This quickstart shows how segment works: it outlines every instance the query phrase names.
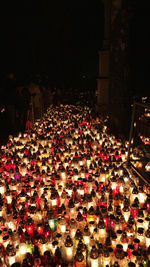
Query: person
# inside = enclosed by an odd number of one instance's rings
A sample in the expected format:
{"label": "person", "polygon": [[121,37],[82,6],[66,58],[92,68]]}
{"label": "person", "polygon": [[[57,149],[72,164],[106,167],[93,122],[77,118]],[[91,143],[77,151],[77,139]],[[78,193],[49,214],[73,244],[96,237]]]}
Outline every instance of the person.
{"label": "person", "polygon": [[10,72],[7,77],[6,81],[5,82],[5,93],[6,97],[5,99],[8,112],[11,128],[11,130],[13,134],[16,130],[16,104],[17,98],[16,85],[16,81],[15,76],[13,72]]}
{"label": "person", "polygon": [[30,107],[30,102],[31,98],[30,93],[27,87],[28,86],[21,86],[17,87],[17,109],[18,125],[18,129],[22,131],[24,131],[26,129],[26,125],[28,114]]}
{"label": "person", "polygon": [[32,82],[29,86],[29,91],[31,96],[31,100],[33,107],[34,112],[34,116],[33,121],[40,118],[42,114],[42,98],[41,93],[39,87],[36,83]]}
{"label": "person", "polygon": [[22,125],[23,129],[25,129],[27,121],[29,118],[28,113],[29,115],[30,109],[31,97],[28,87],[24,86],[26,87],[23,87],[22,92],[23,101],[22,114]]}
{"label": "person", "polygon": [[53,101],[53,97],[51,88],[49,87],[44,87],[43,93],[44,111],[44,113],[51,104],[52,106]]}

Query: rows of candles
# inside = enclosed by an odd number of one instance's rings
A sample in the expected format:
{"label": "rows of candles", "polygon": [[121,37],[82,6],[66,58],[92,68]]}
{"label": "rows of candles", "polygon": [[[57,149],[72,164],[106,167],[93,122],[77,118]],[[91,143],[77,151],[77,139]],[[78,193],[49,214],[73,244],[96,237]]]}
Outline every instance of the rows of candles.
{"label": "rows of candles", "polygon": [[128,144],[115,139],[113,135],[107,134],[107,128],[100,119],[92,116],[90,108],[83,108],[66,105],[48,109],[42,120],[36,122],[30,133],[20,134],[16,137],[10,136],[7,144],[1,147],[0,164],[0,266],[84,266],[94,267],[125,266],[148,266],[150,258],[150,190],[149,186],[141,184],[137,176],[130,170],[125,167],[127,155]]}

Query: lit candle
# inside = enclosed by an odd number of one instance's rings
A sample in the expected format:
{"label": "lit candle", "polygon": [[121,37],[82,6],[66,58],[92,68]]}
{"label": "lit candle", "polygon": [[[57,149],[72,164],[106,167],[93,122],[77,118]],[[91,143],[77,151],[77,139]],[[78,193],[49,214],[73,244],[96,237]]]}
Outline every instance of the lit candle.
{"label": "lit candle", "polygon": [[64,246],[65,254],[65,260],[68,262],[72,262],[73,258],[73,244],[72,240],[69,235],[68,235],[65,241],[65,248]]}
{"label": "lit candle", "polygon": [[139,195],[139,201],[141,206],[143,207],[143,205],[146,199],[146,194],[144,192],[140,192]]}
{"label": "lit candle", "polygon": [[105,247],[103,253],[103,266],[106,267],[108,265],[109,267],[110,262],[110,258],[109,251],[107,247]]}
{"label": "lit candle", "polygon": [[6,249],[6,253],[8,257],[8,261],[10,266],[14,263],[15,263],[16,259],[15,260],[16,254],[16,252],[13,245],[9,244],[8,244]]}
{"label": "lit candle", "polygon": [[28,217],[26,225],[26,229],[29,235],[33,236],[34,231],[34,227],[32,218],[30,217]]}
{"label": "lit candle", "polygon": [[42,223],[41,223],[37,225],[37,232],[41,235],[44,233]]}
{"label": "lit candle", "polygon": [[70,234],[71,238],[74,238],[76,233],[77,225],[76,221],[72,218],[70,221]]}
{"label": "lit candle", "polygon": [[105,243],[106,235],[106,229],[99,229],[98,233],[99,237],[99,242],[103,244]]}
{"label": "lit candle", "polygon": [[148,248],[150,245],[150,228],[147,228],[149,229],[145,232],[146,240],[146,247]]}
{"label": "lit candle", "polygon": [[137,237],[140,241],[140,244],[143,245],[144,245],[145,241],[144,243],[145,240],[144,235],[144,229],[140,227],[140,228],[137,229]]}
{"label": "lit candle", "polygon": [[75,263],[74,261],[75,267],[86,267],[87,266],[86,261],[86,259],[85,259],[83,254],[81,250],[79,249],[78,249],[76,254],[75,257]]}
{"label": "lit candle", "polygon": [[19,245],[19,249],[17,255],[19,256],[17,257],[20,262],[22,263],[24,258],[25,258],[25,256],[27,252],[26,244],[24,243],[20,243]]}
{"label": "lit candle", "polygon": [[90,266],[93,267],[99,267],[99,256],[98,251],[95,246],[93,246],[90,253]]}
{"label": "lit candle", "polygon": [[8,258],[10,266],[15,263],[15,256],[9,256],[9,260]]}
{"label": "lit candle", "polygon": [[0,194],[2,194],[2,196],[5,192],[5,186],[1,180],[0,183]]}
{"label": "lit candle", "polygon": [[88,218],[87,216],[88,222],[90,222],[95,220],[95,212],[93,207],[92,205],[89,209],[88,214]]}
{"label": "lit candle", "polygon": [[39,248],[42,255],[44,255],[44,252],[48,249],[47,245],[47,241],[45,237],[46,236],[42,236],[40,240]]}
{"label": "lit candle", "polygon": [[58,218],[58,229],[60,232],[61,233],[65,233],[66,229],[66,221],[64,217],[60,217],[62,218]]}
{"label": "lit candle", "polygon": [[84,229],[83,236],[84,243],[87,245],[89,245],[90,239],[90,232],[88,226],[86,225]]}
{"label": "lit candle", "polygon": [[149,227],[150,223],[150,217],[146,217],[144,221],[144,228],[145,232]]}
{"label": "lit candle", "polygon": [[90,221],[89,226],[90,233],[93,234],[94,233],[95,225],[94,221]]}
{"label": "lit candle", "polygon": [[126,253],[128,246],[128,240],[126,232],[123,232],[120,240],[121,240],[121,242],[123,246],[123,249]]}
{"label": "lit candle", "polygon": [[55,232],[57,227],[57,217],[56,219],[52,211],[49,211],[48,216],[48,222],[50,227],[53,232]]}

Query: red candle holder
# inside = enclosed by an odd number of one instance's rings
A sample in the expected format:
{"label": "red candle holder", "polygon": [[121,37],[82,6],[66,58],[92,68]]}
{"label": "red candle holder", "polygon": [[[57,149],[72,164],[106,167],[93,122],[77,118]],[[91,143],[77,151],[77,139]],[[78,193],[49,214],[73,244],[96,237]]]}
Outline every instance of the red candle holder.
{"label": "red candle holder", "polygon": [[37,227],[37,232],[41,235],[45,234],[44,233],[43,227],[42,224],[38,224]]}
{"label": "red candle holder", "polygon": [[137,217],[139,209],[137,205],[133,204],[131,208],[131,213],[134,219]]}
{"label": "red candle holder", "polygon": [[32,218],[28,217],[27,222],[25,226],[26,230],[30,236],[33,236],[34,232],[34,226]]}

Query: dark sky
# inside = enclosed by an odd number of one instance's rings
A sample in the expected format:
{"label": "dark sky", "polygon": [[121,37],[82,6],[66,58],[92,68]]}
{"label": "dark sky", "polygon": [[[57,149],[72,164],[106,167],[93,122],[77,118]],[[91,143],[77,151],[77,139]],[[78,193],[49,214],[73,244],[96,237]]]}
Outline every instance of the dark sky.
{"label": "dark sky", "polygon": [[89,77],[97,76],[98,66],[98,50],[101,45],[101,41],[103,37],[103,8],[99,0],[93,0],[89,1],[85,0],[72,0],[54,1],[48,0],[34,1],[22,1],[7,3],[0,9],[1,15],[1,43],[2,47],[1,52],[1,70],[15,70],[18,74],[34,72],[44,73],[48,73],[52,79],[67,79],[72,80],[78,78],[84,73]]}
{"label": "dark sky", "polygon": [[131,25],[130,40],[130,44],[131,48],[130,52],[131,74],[131,83],[132,89],[135,95],[149,95],[150,97],[150,4],[149,0],[144,0],[146,1],[137,1],[134,15],[133,20]]}
{"label": "dark sky", "polygon": [[[42,0],[38,1],[28,0],[20,1],[5,1],[0,7],[0,29],[1,39],[0,62],[1,72],[14,70],[18,75],[24,75],[30,73],[47,73],[52,80],[69,81],[70,84],[85,74],[89,77],[95,77],[98,73],[98,49],[100,48],[103,37],[103,26],[104,20],[103,7],[99,0],[57,0],[53,1],[49,0]],[[129,59],[131,66],[131,88],[135,94],[141,92],[150,90],[150,83],[149,79],[150,75],[150,24],[149,13],[150,15],[149,1],[145,0],[142,6],[141,1],[137,0],[136,3],[134,18],[132,22],[130,36],[130,55]]]}

